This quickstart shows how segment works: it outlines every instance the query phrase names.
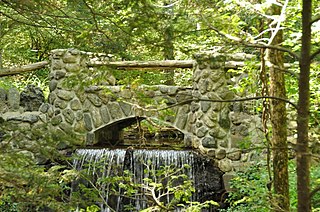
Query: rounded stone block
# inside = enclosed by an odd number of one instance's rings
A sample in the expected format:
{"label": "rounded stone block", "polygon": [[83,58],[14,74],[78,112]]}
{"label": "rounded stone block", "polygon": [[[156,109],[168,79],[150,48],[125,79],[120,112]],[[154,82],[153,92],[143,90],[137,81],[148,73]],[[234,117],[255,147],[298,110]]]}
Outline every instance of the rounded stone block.
{"label": "rounded stone block", "polygon": [[53,79],[53,80],[50,81],[49,85],[49,89],[51,92],[55,90],[57,88],[58,82],[58,81]]}
{"label": "rounded stone block", "polygon": [[119,104],[123,112],[126,116],[129,116],[131,114],[132,106],[131,104],[124,102],[119,102]]}
{"label": "rounded stone block", "polygon": [[69,101],[75,97],[75,96],[74,92],[70,91],[62,90],[58,90],[56,93],[58,97],[64,100]]}
{"label": "rounded stone block", "polygon": [[55,126],[61,123],[62,121],[62,115],[60,114],[55,116],[51,119],[51,123],[54,127]]}
{"label": "rounded stone block", "polygon": [[101,118],[104,123],[109,123],[110,119],[111,119],[110,116],[108,109],[108,107],[106,106],[102,106],[100,109],[100,114]]}
{"label": "rounded stone block", "polygon": [[101,126],[103,124],[102,119],[100,115],[99,110],[98,108],[94,108],[94,109],[90,111],[94,126],[97,128]]}
{"label": "rounded stone block", "polygon": [[79,99],[74,99],[70,101],[70,108],[75,111],[78,110],[80,110],[82,107],[82,105]]}
{"label": "rounded stone block", "polygon": [[120,103],[114,102],[110,102],[108,105],[108,109],[110,114],[113,119],[120,119],[120,118],[124,117],[122,110],[119,104]]}
{"label": "rounded stone block", "polygon": [[77,121],[74,126],[74,131],[79,133],[83,133],[87,132],[87,128],[86,130],[85,125],[83,118],[82,120]]}
{"label": "rounded stone block", "polygon": [[64,77],[65,77],[66,73],[66,70],[64,69],[58,69],[60,70],[56,70],[55,73],[55,79],[58,80]]}
{"label": "rounded stone block", "polygon": [[66,63],[77,63],[81,60],[80,59],[76,54],[71,54],[71,52],[66,52],[64,56],[63,57],[63,62]]}
{"label": "rounded stone block", "polygon": [[49,103],[44,103],[40,106],[39,111],[43,113],[47,113],[49,109],[51,106]]}
{"label": "rounded stone block", "polygon": [[98,95],[90,93],[89,95],[88,93],[88,98],[93,105],[97,107],[100,107],[102,104],[102,102]]}
{"label": "rounded stone block", "polygon": [[205,136],[208,131],[208,128],[204,126],[200,127],[197,131],[196,136],[197,134],[197,137],[201,138]]}
{"label": "rounded stone block", "polygon": [[51,64],[51,68],[54,70],[59,70],[65,67],[65,65],[62,60],[58,59],[53,59],[55,60],[52,60]]}
{"label": "rounded stone block", "polygon": [[75,116],[74,112],[70,109],[66,109],[62,111],[62,115],[64,116],[65,121],[69,123],[69,124],[73,124],[74,119],[75,121]]}
{"label": "rounded stone block", "polygon": [[202,146],[206,148],[217,148],[217,141],[212,137],[206,137],[202,139]]}
{"label": "rounded stone block", "polygon": [[222,160],[218,162],[218,167],[219,167],[221,171],[226,172],[230,172],[232,169],[231,161],[229,159],[225,159],[223,160]]}
{"label": "rounded stone block", "polygon": [[228,158],[233,161],[237,161],[241,159],[241,150],[237,149],[231,149],[227,154],[227,158]]}
{"label": "rounded stone block", "polygon": [[220,160],[226,157],[226,150],[222,149],[218,149],[217,151],[216,149],[215,156],[216,158]]}
{"label": "rounded stone block", "polygon": [[59,124],[60,129],[64,131],[65,133],[70,135],[73,131],[73,128],[72,127],[69,123],[63,122]]}
{"label": "rounded stone block", "polygon": [[91,131],[93,128],[92,119],[90,114],[88,113],[84,113],[83,115],[83,119],[85,123],[85,126],[88,131]]}
{"label": "rounded stone block", "polygon": [[81,68],[81,66],[79,64],[70,63],[65,65],[65,69],[69,72],[74,72],[72,73],[79,72]]}
{"label": "rounded stone block", "polygon": [[54,106],[61,109],[65,109],[67,107],[68,103],[69,102],[60,99],[56,99],[54,103]]}

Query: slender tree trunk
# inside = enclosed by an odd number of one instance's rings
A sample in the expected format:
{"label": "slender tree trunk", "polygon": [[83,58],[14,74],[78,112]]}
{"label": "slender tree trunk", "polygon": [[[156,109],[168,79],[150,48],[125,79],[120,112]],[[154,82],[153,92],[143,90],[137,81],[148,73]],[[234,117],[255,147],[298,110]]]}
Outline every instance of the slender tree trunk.
{"label": "slender tree trunk", "polygon": [[2,54],[3,54],[2,51],[4,50],[0,49],[0,70],[4,69],[3,68],[3,63]]}
{"label": "slender tree trunk", "polygon": [[[170,10],[165,12],[169,13],[169,17],[170,16],[168,21],[167,22],[168,25],[165,28],[164,32],[164,36],[163,55],[165,60],[174,60],[174,43],[173,45],[174,29],[172,23],[172,16],[174,15],[173,6],[169,8],[165,8],[165,10]],[[174,70],[164,70],[166,76],[165,84],[168,85],[174,85]],[[170,4],[171,4],[171,1],[167,2],[169,3],[165,3],[165,5]]]}
{"label": "slender tree trunk", "polygon": [[310,154],[308,144],[308,130],[309,118],[310,90],[309,86],[310,74],[310,65],[311,61],[310,59],[311,37],[311,30],[312,0],[303,0],[302,21],[302,42],[300,64],[299,92],[298,112],[297,121],[297,133],[298,133],[296,154],[297,156],[297,182],[298,204],[298,212],[307,212],[311,211],[310,190]]}
{"label": "slender tree trunk", "polygon": [[[274,201],[274,211],[289,211],[290,206],[289,201],[289,193],[288,170],[288,157],[287,134],[287,127],[286,106],[285,102],[273,99],[270,101],[271,105],[271,113],[272,133],[271,146],[272,144],[273,167],[273,184],[275,196]],[[267,54],[268,58],[270,75],[270,94],[277,97],[286,98],[286,94],[284,74],[283,70],[284,66],[283,52],[273,49],[269,49]],[[283,41],[283,33],[280,29],[272,41],[272,45],[280,45]],[[277,5],[273,4],[271,9],[273,15],[280,15],[281,11],[281,7]]]}

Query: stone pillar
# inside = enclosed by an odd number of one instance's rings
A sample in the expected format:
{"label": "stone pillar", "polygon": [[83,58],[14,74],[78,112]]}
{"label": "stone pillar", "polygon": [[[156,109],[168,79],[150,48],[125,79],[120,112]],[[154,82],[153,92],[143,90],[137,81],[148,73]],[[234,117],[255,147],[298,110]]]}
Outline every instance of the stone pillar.
{"label": "stone pillar", "polygon": [[228,77],[224,67],[227,56],[222,54],[208,54],[196,55],[197,64],[194,71],[193,82],[193,98],[199,100],[192,103],[191,108],[190,119],[191,129],[195,137],[192,145],[197,148],[204,154],[216,159],[219,167],[222,171],[227,172],[232,170],[231,164],[232,160],[240,160],[241,152],[236,153],[230,158],[227,153],[232,150],[229,144],[229,133],[230,127],[229,112],[229,107],[230,103],[222,102],[214,102],[221,100],[228,100],[234,98],[234,93],[229,90],[227,85]]}
{"label": "stone pillar", "polygon": [[58,136],[68,136],[68,140],[71,140],[72,144],[81,145],[89,145],[95,143],[95,137],[94,133],[95,127],[101,125],[100,109],[103,101],[98,95],[94,94],[95,90],[93,89],[91,93],[85,91],[90,84],[92,82],[98,79],[98,77],[94,75],[95,71],[87,66],[87,63],[97,55],[73,49],[58,49],[51,52],[51,68],[49,90],[50,88],[49,103],[51,106],[48,110],[48,114],[51,120],[52,127],[55,129]]}
{"label": "stone pillar", "polygon": [[75,79],[71,79],[76,76],[75,74],[79,73],[82,67],[80,63],[81,59],[81,54],[79,50],[74,50],[56,49],[51,52],[51,71],[49,77],[50,81],[49,85],[50,93],[48,101],[51,106],[48,110],[48,114],[51,121],[51,124],[55,131],[56,136],[62,137],[67,136],[72,134],[75,137],[72,142],[80,144],[84,143],[85,139],[85,134],[80,132],[74,132],[73,129],[77,123],[81,125],[80,129],[84,128],[83,120],[83,116],[81,112],[77,112],[83,109],[79,99],[76,95],[76,89],[73,88],[80,86],[78,85],[71,86]]}

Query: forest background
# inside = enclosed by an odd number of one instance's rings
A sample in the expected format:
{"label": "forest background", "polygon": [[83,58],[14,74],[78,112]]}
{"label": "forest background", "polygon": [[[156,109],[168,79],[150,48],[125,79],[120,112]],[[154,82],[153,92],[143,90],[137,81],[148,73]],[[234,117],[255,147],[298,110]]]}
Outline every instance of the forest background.
{"label": "forest background", "polygon": [[[218,51],[224,53],[244,52],[256,55],[255,59],[248,62],[247,66],[238,72],[247,73],[248,77],[242,80],[238,89],[245,96],[277,96],[296,104],[296,110],[286,105],[284,101],[277,101],[270,98],[263,98],[259,101],[253,113],[260,114],[265,118],[264,132],[266,136],[266,149],[270,150],[273,175],[268,173],[265,162],[263,166],[245,174],[236,181],[234,186],[239,188],[246,180],[258,178],[259,183],[255,189],[245,188],[239,193],[232,196],[233,210],[248,211],[251,206],[266,208],[266,202],[270,202],[270,209],[277,211],[286,211],[293,210],[304,211],[319,210],[317,195],[319,188],[319,167],[314,163],[314,171],[310,178],[310,166],[320,157],[313,148],[319,141],[319,126],[320,114],[319,110],[320,84],[319,80],[320,58],[320,2],[291,0],[273,1],[253,0],[249,1],[235,0],[216,1],[212,0],[157,0],[114,0],[106,1],[84,0],[22,0],[12,1],[0,0],[0,69],[5,70],[10,67],[47,60],[51,49],[68,48],[76,48],[84,51],[101,52],[112,55],[116,60],[179,60],[192,58],[193,54],[202,51]],[[189,71],[177,71],[175,72],[132,72],[123,76],[117,76],[122,84],[147,84],[188,85],[192,75]],[[26,160],[22,157],[20,166],[12,168],[8,160],[17,161],[17,155],[9,154],[8,150],[2,149],[7,162],[1,162],[2,172],[1,183],[4,189],[9,183],[16,185],[12,180],[12,172],[19,173],[17,179],[29,181],[30,176],[46,179],[49,175],[44,169],[34,168],[31,173],[29,164],[25,167]],[[1,78],[1,86],[7,88],[13,86],[23,89],[26,84],[36,84],[48,91],[47,85],[48,69],[43,69],[33,73]],[[296,163],[288,160],[287,124],[297,119],[297,141],[293,143]],[[50,190],[38,193],[38,198],[34,203],[43,204],[54,192]],[[30,184],[30,189],[26,190],[16,187],[27,203],[29,194],[33,187],[41,187],[38,183]],[[5,198],[17,195],[3,192],[1,202],[6,203]],[[59,186],[53,179],[51,189]],[[294,182],[295,171],[297,175],[297,186]],[[261,170],[265,170],[265,175],[260,174]],[[268,190],[269,182],[273,188]],[[261,64],[258,70],[255,64]],[[296,170],[292,169],[297,164]]]}

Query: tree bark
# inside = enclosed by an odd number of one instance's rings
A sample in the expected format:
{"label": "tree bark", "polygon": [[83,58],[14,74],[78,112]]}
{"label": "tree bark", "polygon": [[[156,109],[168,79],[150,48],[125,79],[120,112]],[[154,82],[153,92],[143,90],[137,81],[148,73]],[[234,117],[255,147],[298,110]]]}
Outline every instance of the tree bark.
{"label": "tree bark", "polygon": [[128,61],[108,62],[98,62],[88,63],[88,66],[96,67],[101,66],[107,66],[114,67],[120,69],[164,69],[185,68],[192,68],[196,61],[192,60],[162,60],[158,61],[154,60],[156,61]]}
{"label": "tree bark", "polygon": [[[281,212],[290,210],[289,195],[288,166],[288,155],[287,132],[287,127],[286,106],[285,102],[274,99],[271,99],[270,103],[271,107],[272,138],[271,139],[273,162],[273,186],[275,195],[273,199],[274,207],[274,211]],[[269,49],[267,55],[270,77],[270,95],[277,97],[286,98],[286,94],[284,72],[283,73],[284,65],[283,52],[273,49]],[[283,41],[283,31],[279,30],[275,36],[271,44],[274,45],[280,45]],[[271,10],[272,15],[281,15],[281,7],[277,5],[273,4]]]}
{"label": "tree bark", "polygon": [[0,47],[0,72],[3,68],[3,57],[2,59],[3,52],[2,54],[3,51]]}
{"label": "tree bark", "polygon": [[16,67],[4,70],[1,70],[0,75],[0,77],[13,75],[36,70],[43,68],[50,63],[47,61],[41,61],[43,62],[39,62],[22,66],[18,67]]}
{"label": "tree bark", "polygon": [[310,95],[310,88],[309,84],[310,78],[310,66],[311,60],[310,56],[311,42],[311,26],[312,4],[312,0],[303,0],[302,19],[302,36],[301,40],[302,42],[300,64],[299,92],[298,110],[297,121],[297,132],[298,136],[297,141],[296,157],[297,165],[297,182],[298,204],[298,212],[311,212],[310,187],[310,153],[308,145],[308,134]]}
{"label": "tree bark", "polygon": [[[173,41],[174,37],[174,29],[172,23],[172,16],[174,15],[173,6],[172,7],[166,8],[164,9],[169,11],[165,11],[163,12],[169,13],[169,19],[167,22],[167,26],[165,27],[163,36],[164,36],[163,55],[165,60],[174,60],[174,45]],[[174,71],[166,70],[164,70],[165,76],[166,78],[164,84],[169,85],[173,85],[175,84],[174,77]],[[167,3],[171,4],[171,0]]]}

